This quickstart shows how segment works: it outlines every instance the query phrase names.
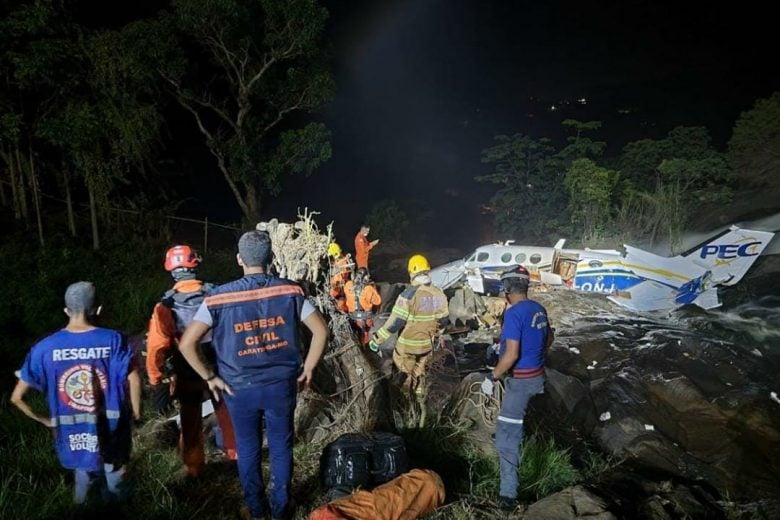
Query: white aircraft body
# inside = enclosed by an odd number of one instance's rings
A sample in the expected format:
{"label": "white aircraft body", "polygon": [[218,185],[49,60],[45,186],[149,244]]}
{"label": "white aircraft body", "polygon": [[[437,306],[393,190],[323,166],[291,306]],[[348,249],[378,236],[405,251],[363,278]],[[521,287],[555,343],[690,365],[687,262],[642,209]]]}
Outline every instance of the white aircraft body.
{"label": "white aircraft body", "polygon": [[470,256],[433,269],[431,273],[433,284],[445,289],[466,281],[476,293],[498,293],[501,273],[517,265],[522,265],[530,271],[534,280],[550,285],[563,285],[582,292],[603,294],[615,303],[635,311],[669,310],[687,304],[695,304],[707,310],[721,305],[717,291],[717,287],[734,285],[740,281],[774,236],[773,232],[750,230],[732,226],[679,256],[663,257],[628,245],[624,246],[625,251],[563,249],[565,241],[560,239],[554,247],[540,247],[516,245],[511,241],[479,247]]}

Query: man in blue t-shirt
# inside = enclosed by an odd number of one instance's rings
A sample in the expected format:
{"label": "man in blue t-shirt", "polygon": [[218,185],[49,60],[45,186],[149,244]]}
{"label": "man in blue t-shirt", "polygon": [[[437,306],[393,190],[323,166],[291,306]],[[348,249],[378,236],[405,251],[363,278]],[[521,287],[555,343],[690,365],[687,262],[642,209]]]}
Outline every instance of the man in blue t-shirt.
{"label": "man in blue t-shirt", "polygon": [[553,331],[550,325],[545,308],[537,302],[529,299],[527,295],[530,279],[528,271],[522,265],[504,273],[501,278],[502,290],[509,304],[504,316],[500,342],[500,357],[496,366],[482,383],[482,392],[492,396],[494,384],[505,372],[511,371],[505,383],[505,391],[496,426],[495,441],[500,463],[500,482],[499,501],[502,509],[513,511],[517,506],[518,470],[523,432],[523,420],[529,400],[544,391],[544,370],[545,354],[553,340]]}
{"label": "man in blue t-shirt", "polygon": [[[133,418],[140,419],[141,381],[135,366],[133,353],[122,335],[114,330],[95,327],[90,320],[100,312],[95,305],[95,287],[89,282],[77,282],[68,287],[65,294],[65,313],[69,319],[67,326],[37,343],[30,351],[19,373],[19,379],[10,401],[29,417],[54,430],[55,447],[62,466],[75,472],[74,502],[83,503],[87,496],[91,483],[105,477],[108,498],[119,498],[124,474],[130,451],[130,428]],[[23,400],[30,387],[44,393],[50,416],[40,416]]]}
{"label": "man in blue t-shirt", "polygon": [[[267,431],[270,466],[269,502],[271,517],[275,519],[287,516],[293,464],[292,455],[294,414],[297,387],[304,388],[310,384],[314,369],[321,358],[327,342],[328,328],[322,316],[304,297],[302,289],[292,281],[269,275],[267,271],[272,256],[271,239],[265,231],[249,231],[239,239],[237,261],[245,273],[242,278],[215,288],[205,299],[179,342],[180,351],[193,368],[206,382],[217,400],[223,394],[233,423],[237,450],[239,475],[246,504],[252,517],[259,518],[266,514],[261,466],[263,422]],[[210,329],[213,333],[212,344],[216,353],[219,374],[205,363],[198,351],[200,340]],[[311,343],[302,365],[298,329],[301,322],[312,334]]]}

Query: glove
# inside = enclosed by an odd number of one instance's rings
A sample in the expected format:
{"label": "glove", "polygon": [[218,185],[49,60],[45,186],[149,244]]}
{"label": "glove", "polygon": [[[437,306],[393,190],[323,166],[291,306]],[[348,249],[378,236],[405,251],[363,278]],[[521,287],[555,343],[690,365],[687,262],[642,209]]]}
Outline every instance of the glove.
{"label": "glove", "polygon": [[377,343],[375,339],[372,338],[369,342],[368,345],[369,349],[373,352],[378,353],[380,352],[379,348],[379,344]]}
{"label": "glove", "polygon": [[156,385],[152,385],[151,390],[151,397],[153,405],[153,409],[159,414],[166,415],[174,409],[173,401],[169,384],[160,383]]}
{"label": "glove", "polygon": [[488,396],[493,396],[493,392],[495,384],[492,379],[488,375],[481,384],[481,389],[484,394]]}

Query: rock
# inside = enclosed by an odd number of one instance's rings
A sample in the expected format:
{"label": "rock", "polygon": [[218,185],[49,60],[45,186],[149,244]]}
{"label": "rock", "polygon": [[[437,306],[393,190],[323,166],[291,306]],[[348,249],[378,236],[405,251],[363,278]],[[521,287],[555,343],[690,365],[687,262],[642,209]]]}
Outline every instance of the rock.
{"label": "rock", "polygon": [[608,510],[605,500],[585,487],[580,485],[567,488],[530,505],[523,517],[528,520],[562,520],[586,518],[596,520],[618,519],[615,515]]}

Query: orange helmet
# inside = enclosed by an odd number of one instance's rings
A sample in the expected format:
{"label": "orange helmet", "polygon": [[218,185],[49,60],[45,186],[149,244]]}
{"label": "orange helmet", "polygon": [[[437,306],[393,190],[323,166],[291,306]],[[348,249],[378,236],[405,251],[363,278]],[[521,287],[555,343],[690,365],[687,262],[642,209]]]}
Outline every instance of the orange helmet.
{"label": "orange helmet", "polygon": [[168,250],[165,257],[164,268],[170,272],[176,269],[182,268],[193,269],[197,268],[202,260],[195,250],[186,245],[176,245]]}

